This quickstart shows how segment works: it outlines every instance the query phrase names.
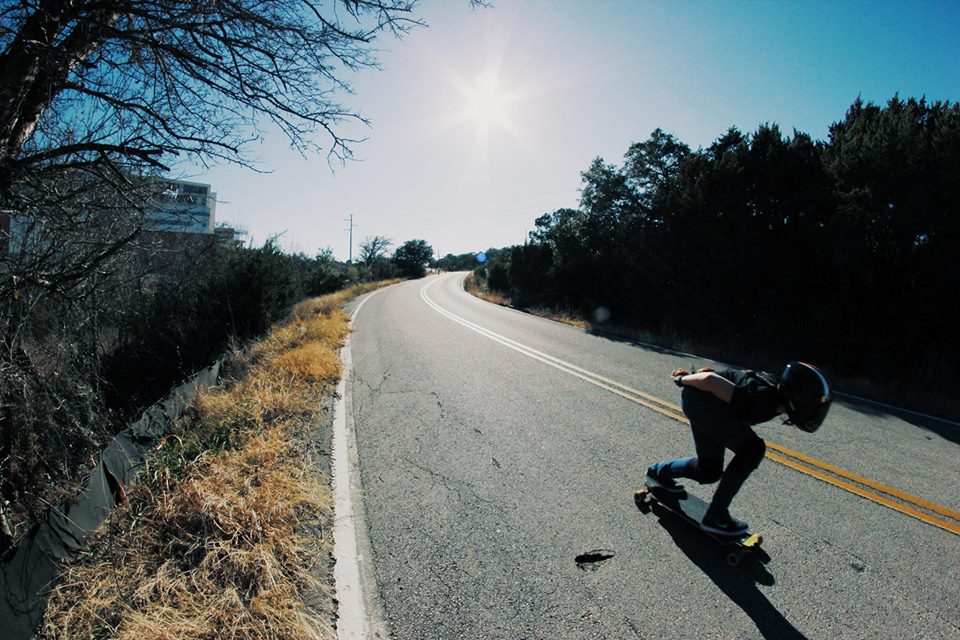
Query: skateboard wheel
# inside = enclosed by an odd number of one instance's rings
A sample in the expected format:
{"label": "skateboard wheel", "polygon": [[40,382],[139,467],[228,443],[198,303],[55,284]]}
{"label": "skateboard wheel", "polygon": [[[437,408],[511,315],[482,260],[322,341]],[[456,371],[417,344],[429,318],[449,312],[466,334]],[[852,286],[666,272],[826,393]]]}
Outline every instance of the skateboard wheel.
{"label": "skateboard wheel", "polygon": [[647,489],[642,489],[634,492],[634,501],[636,505],[642,513],[646,514],[650,512],[652,505],[652,499]]}
{"label": "skateboard wheel", "polygon": [[731,552],[727,554],[726,559],[729,566],[734,567],[739,565],[743,558],[743,553],[739,552]]}
{"label": "skateboard wheel", "polygon": [[762,544],[763,538],[761,534],[753,534],[745,540],[742,543],[744,547],[752,549],[758,547]]}

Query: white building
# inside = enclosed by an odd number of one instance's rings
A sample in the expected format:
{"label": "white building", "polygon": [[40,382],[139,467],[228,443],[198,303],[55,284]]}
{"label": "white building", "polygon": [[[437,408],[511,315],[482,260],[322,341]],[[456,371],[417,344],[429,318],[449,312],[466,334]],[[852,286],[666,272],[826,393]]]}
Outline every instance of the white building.
{"label": "white building", "polygon": [[177,180],[166,180],[164,193],[159,198],[158,206],[148,212],[145,226],[148,231],[200,234],[213,234],[215,229],[216,193],[211,191],[211,185],[207,184]]}
{"label": "white building", "polygon": [[[162,182],[163,192],[159,197],[152,198],[148,206],[144,223],[144,231],[165,234],[186,234],[197,240],[204,240],[215,241],[216,205],[216,195],[208,184],[169,179]],[[12,211],[0,211],[0,255],[16,255],[24,251],[28,244],[51,242],[45,233],[42,219],[24,216]]]}

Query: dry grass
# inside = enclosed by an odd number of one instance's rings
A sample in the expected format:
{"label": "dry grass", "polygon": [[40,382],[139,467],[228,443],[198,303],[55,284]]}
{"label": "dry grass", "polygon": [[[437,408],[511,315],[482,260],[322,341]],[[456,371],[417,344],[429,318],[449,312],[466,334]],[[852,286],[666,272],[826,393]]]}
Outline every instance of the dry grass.
{"label": "dry grass", "polygon": [[[331,620],[310,613],[299,594],[323,589],[312,573],[317,562],[331,551],[330,534],[320,523],[330,520],[331,503],[328,488],[317,471],[305,465],[298,444],[282,424],[252,437],[239,449],[220,452],[159,492],[142,485],[88,560],[70,569],[50,599],[43,634],[51,638],[128,638],[132,639],[203,638],[333,638]],[[307,529],[324,535],[304,535]]]}
{"label": "dry grass", "polygon": [[572,312],[553,309],[542,307],[535,307],[526,310],[527,313],[539,317],[548,319],[582,329],[591,329],[591,323],[580,316]]}
{"label": "dry grass", "polygon": [[183,638],[210,639],[333,639],[335,606],[330,558],[332,550],[332,499],[329,478],[317,465],[304,436],[315,425],[322,398],[331,393],[342,370],[337,352],[348,333],[348,318],[339,308],[365,287],[303,302],[294,309],[288,320],[243,354],[240,364],[243,376],[200,394],[193,404],[192,419],[179,427],[149,462],[147,480],[133,487],[128,504],[116,512],[82,560],[68,569],[50,597],[40,637],[62,640],[113,638],[145,640]]}
{"label": "dry grass", "polygon": [[492,291],[486,286],[485,282],[479,282],[475,277],[473,273],[469,273],[464,280],[464,287],[466,291],[477,297],[497,305],[511,307],[511,300],[500,293]]}
{"label": "dry grass", "polygon": [[[535,316],[563,323],[583,329],[590,329],[592,324],[577,313],[544,307],[522,308],[525,312]],[[513,307],[513,302],[509,297],[489,289],[484,282],[478,282],[472,273],[465,278],[464,285],[466,291],[479,298],[500,306]]]}

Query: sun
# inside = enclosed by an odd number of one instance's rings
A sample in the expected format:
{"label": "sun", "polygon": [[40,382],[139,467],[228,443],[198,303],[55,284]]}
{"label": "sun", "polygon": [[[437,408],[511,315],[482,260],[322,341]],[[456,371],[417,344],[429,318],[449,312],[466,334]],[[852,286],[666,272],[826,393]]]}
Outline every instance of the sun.
{"label": "sun", "polygon": [[482,130],[488,131],[492,128],[508,126],[510,119],[509,109],[510,97],[502,88],[496,73],[488,70],[480,74],[473,83],[465,86],[462,91],[463,95],[463,115],[465,120],[469,121]]}
{"label": "sun", "polygon": [[444,62],[437,65],[446,90],[441,95],[442,110],[431,119],[436,135],[444,136],[456,131],[456,139],[463,141],[463,134],[472,139],[472,145],[460,148],[468,150],[470,159],[482,163],[488,162],[491,152],[502,152],[519,148],[531,153],[534,147],[530,137],[531,115],[538,89],[529,83],[518,82],[516,73],[507,73],[496,62],[474,69],[471,74],[462,68],[454,68]]}
{"label": "sun", "polygon": [[473,130],[476,142],[483,145],[491,143],[496,133],[506,133],[511,138],[516,138],[521,135],[516,119],[520,107],[525,98],[523,91],[510,89],[502,81],[497,68],[491,67],[481,71],[471,80],[458,76],[450,80],[450,84],[455,88],[458,99],[456,110],[445,119],[448,125],[455,126],[468,127]]}

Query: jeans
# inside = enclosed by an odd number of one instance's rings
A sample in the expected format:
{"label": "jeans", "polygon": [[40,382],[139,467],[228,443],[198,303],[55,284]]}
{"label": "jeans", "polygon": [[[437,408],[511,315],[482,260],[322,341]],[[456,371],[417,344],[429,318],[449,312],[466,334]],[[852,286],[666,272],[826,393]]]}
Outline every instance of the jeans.
{"label": "jeans", "polygon": [[[711,393],[685,386],[681,395],[681,408],[690,421],[696,456],[663,462],[653,465],[653,471],[663,479],[690,478],[702,484],[710,484],[719,481],[708,511],[711,515],[727,513],[731,502],[753,470],[757,468],[765,453],[765,443],[749,426],[735,416],[729,404],[721,400]],[[723,467],[725,449],[733,450],[734,456],[725,471]]]}

